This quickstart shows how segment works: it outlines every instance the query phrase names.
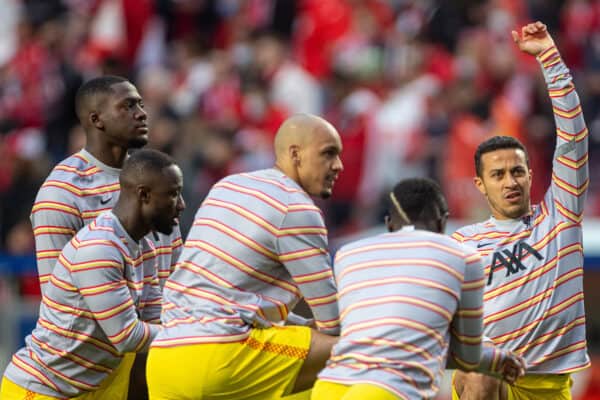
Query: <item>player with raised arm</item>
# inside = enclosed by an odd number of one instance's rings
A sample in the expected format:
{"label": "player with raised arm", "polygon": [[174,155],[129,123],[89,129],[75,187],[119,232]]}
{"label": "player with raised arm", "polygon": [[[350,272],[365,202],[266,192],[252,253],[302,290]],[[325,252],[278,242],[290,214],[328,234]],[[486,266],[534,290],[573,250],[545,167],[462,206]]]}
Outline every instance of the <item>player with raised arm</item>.
{"label": "player with raised arm", "polygon": [[483,289],[485,282],[479,254],[443,235],[448,214],[446,201],[438,185],[429,179],[413,178],[398,183],[390,194],[387,224],[390,233],[382,234],[345,245],[337,252],[334,264],[334,274],[338,285],[341,322],[340,340],[334,347],[326,368],[320,374],[312,394],[312,400],[357,400],[428,399],[436,397],[444,367],[484,371],[512,381],[524,371],[522,360],[508,352],[483,345]]}
{"label": "player with raised arm", "polygon": [[169,156],[155,150],[140,150],[127,159],[120,176],[121,193],[113,209],[101,214],[78,232],[64,248],[46,284],[36,328],[25,340],[26,346],[15,353],[5,372],[0,391],[2,400],[43,400],[73,398],[84,400],[120,399],[127,398],[127,386],[115,384],[123,365],[123,353],[145,352],[160,329],[161,293],[156,266],[159,256],[153,244],[146,235],[153,230],[167,235],[171,233],[184,206],[181,194],[183,178],[180,169]]}
{"label": "player with raised arm", "polygon": [[467,399],[570,399],[571,373],[589,367],[590,361],[587,353],[583,293],[583,275],[582,220],[585,195],[589,182],[588,169],[588,133],[572,78],[544,24],[537,22],[523,26],[520,33],[512,31],[513,39],[522,51],[536,57],[541,66],[552,104],[557,134],[552,170],[551,185],[540,204],[530,205],[531,172],[525,147],[514,138],[502,136],[492,138],[480,144],[475,155],[475,185],[487,199],[492,215],[487,221],[461,228],[452,235],[455,239],[478,250],[483,258],[486,277],[484,300],[484,332],[498,347],[521,355],[527,362],[526,374],[512,385],[478,374],[456,372],[453,397]]}
{"label": "player with raised arm", "polygon": [[[301,114],[288,118],[279,129],[274,142],[276,163],[274,168],[229,176],[214,185],[198,211],[175,271],[165,285],[162,321],[165,328],[153,343],[148,358],[147,376],[150,399],[272,399],[311,388],[318,373],[323,367],[339,331],[338,309],[328,250],[327,232],[321,211],[309,196],[330,197],[336,178],[342,169],[340,136],[331,124],[316,116]],[[317,330],[302,326],[280,326],[302,296],[313,311]]]}

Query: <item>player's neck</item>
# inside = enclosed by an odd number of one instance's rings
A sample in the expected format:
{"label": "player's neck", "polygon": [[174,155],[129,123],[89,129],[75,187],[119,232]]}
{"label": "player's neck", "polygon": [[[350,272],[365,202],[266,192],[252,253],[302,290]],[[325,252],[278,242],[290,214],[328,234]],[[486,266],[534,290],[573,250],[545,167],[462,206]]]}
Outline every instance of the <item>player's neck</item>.
{"label": "player's neck", "polygon": [[127,149],[121,146],[106,143],[96,142],[88,142],[85,147],[86,150],[102,163],[114,168],[122,168],[124,162],[127,156]]}
{"label": "player's neck", "polygon": [[139,216],[137,212],[137,207],[133,207],[130,205],[124,204],[122,197],[117,203],[112,210],[113,214],[117,217],[119,221],[129,236],[137,242],[150,232],[150,230]]}

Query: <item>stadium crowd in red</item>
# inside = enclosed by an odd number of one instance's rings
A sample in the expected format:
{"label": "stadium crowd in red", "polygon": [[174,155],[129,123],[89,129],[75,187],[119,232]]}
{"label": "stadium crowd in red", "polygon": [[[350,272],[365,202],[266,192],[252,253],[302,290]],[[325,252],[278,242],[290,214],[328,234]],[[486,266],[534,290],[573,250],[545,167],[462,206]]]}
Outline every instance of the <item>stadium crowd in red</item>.
{"label": "stadium crowd in red", "polygon": [[[344,143],[344,168],[332,199],[324,204],[331,236],[338,236],[380,223],[381,196],[399,179],[410,176],[431,176],[440,181],[449,200],[452,217],[470,220],[481,217],[487,208],[472,183],[474,147],[496,133],[518,136],[532,152],[531,165],[536,174],[532,199],[537,202],[547,184],[554,135],[551,108],[534,61],[520,56],[505,33],[531,19],[546,21],[576,79],[590,133],[592,171],[600,139],[595,137],[600,115],[600,2],[579,0],[557,1],[490,0],[486,1],[344,0],[204,0],[14,0],[4,2],[0,26],[0,210],[2,250],[15,255],[34,251],[28,217],[34,196],[52,165],[82,147],[83,136],[73,110],[73,95],[83,80],[103,73],[128,76],[140,90],[150,117],[152,147],[172,153],[184,169],[187,209],[182,226],[184,231],[211,184],[227,174],[270,166],[272,136],[285,117],[300,111],[324,115],[338,128]],[[600,188],[592,179],[588,201],[588,215],[600,215]]]}

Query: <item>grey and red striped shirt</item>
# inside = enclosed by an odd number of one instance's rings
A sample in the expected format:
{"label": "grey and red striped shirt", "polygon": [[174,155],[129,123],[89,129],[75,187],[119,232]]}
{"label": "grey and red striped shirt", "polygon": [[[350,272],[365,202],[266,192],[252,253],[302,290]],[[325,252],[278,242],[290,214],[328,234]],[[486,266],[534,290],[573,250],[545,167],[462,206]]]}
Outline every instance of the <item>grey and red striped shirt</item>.
{"label": "grey and red striped shirt", "polygon": [[269,169],[248,173],[238,174],[224,178],[213,187],[199,209],[174,272],[165,284],[164,291],[162,322],[165,328],[153,343],[151,347],[167,347],[189,344],[243,341],[252,327],[264,327],[285,320],[293,307],[303,296],[313,311],[317,327],[325,333],[337,334],[339,327],[336,288],[333,280],[327,244],[327,233],[321,211],[298,184],[278,170]]}
{"label": "grey and red striped shirt", "polygon": [[156,266],[158,254],[153,243],[145,237],[137,243],[130,237],[114,214],[110,211],[102,214],[84,228],[65,246],[46,284],[37,324],[31,335],[25,337],[26,346],[15,354],[5,372],[7,378],[22,387],[34,392],[61,398],[72,397],[98,389],[103,380],[118,366],[124,353],[147,351],[149,344],[160,329],[161,293]]}
{"label": "grey and red striped shirt", "polygon": [[[109,210],[116,204],[120,191],[119,177],[120,169],[110,167],[102,163],[85,150],[81,150],[56,165],[38,192],[31,214],[31,220],[34,231],[37,263],[42,294],[46,293],[45,288],[61,250],[78,231],[97,217],[101,212]],[[181,251],[182,241],[179,228],[176,227],[171,235],[155,233],[149,235],[149,239],[153,241],[159,256],[158,260],[159,276],[162,285],[170,274]]]}
{"label": "grey and red striped shirt", "polygon": [[341,336],[325,368],[319,375],[319,379],[347,385],[367,383],[387,389],[403,399],[433,398],[437,392],[442,374],[448,362],[453,366],[469,370],[479,369],[497,372],[496,368],[501,365],[502,354],[491,348],[482,349],[483,333],[483,297],[484,277],[479,254],[475,251],[458,244],[447,236],[426,231],[404,229],[397,232],[383,234],[348,244],[337,252],[334,264],[334,272],[338,286],[341,323]]}
{"label": "grey and red striped shirt", "polygon": [[588,166],[588,133],[579,100],[568,69],[563,62],[556,48],[552,47],[538,56],[544,75],[553,109],[557,133],[551,184],[541,203],[534,206],[532,215],[516,220],[498,220],[493,217],[484,222],[464,227],[456,231],[452,236],[458,241],[475,248],[481,253],[486,274],[484,333],[500,348],[513,351],[525,358],[529,373],[545,373],[556,374],[574,372],[590,365],[586,344],[583,280],[582,218],[586,191],[589,183]]}

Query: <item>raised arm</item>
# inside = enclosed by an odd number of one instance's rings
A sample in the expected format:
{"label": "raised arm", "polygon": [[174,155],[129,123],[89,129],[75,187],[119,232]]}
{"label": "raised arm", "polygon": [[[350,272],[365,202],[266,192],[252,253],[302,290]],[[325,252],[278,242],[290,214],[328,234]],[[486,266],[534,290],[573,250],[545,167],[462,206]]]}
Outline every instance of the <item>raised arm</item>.
{"label": "raised arm", "polygon": [[552,181],[550,189],[545,198],[546,206],[560,214],[565,218],[576,223],[581,222],[586,191],[589,184],[588,159],[588,131],[584,120],[579,98],[575,90],[569,70],[563,62],[557,49],[544,24],[537,22],[523,27],[521,33],[512,32],[514,40],[521,50],[536,57],[542,68],[549,95],[551,99],[557,134],[556,147],[553,160]]}

